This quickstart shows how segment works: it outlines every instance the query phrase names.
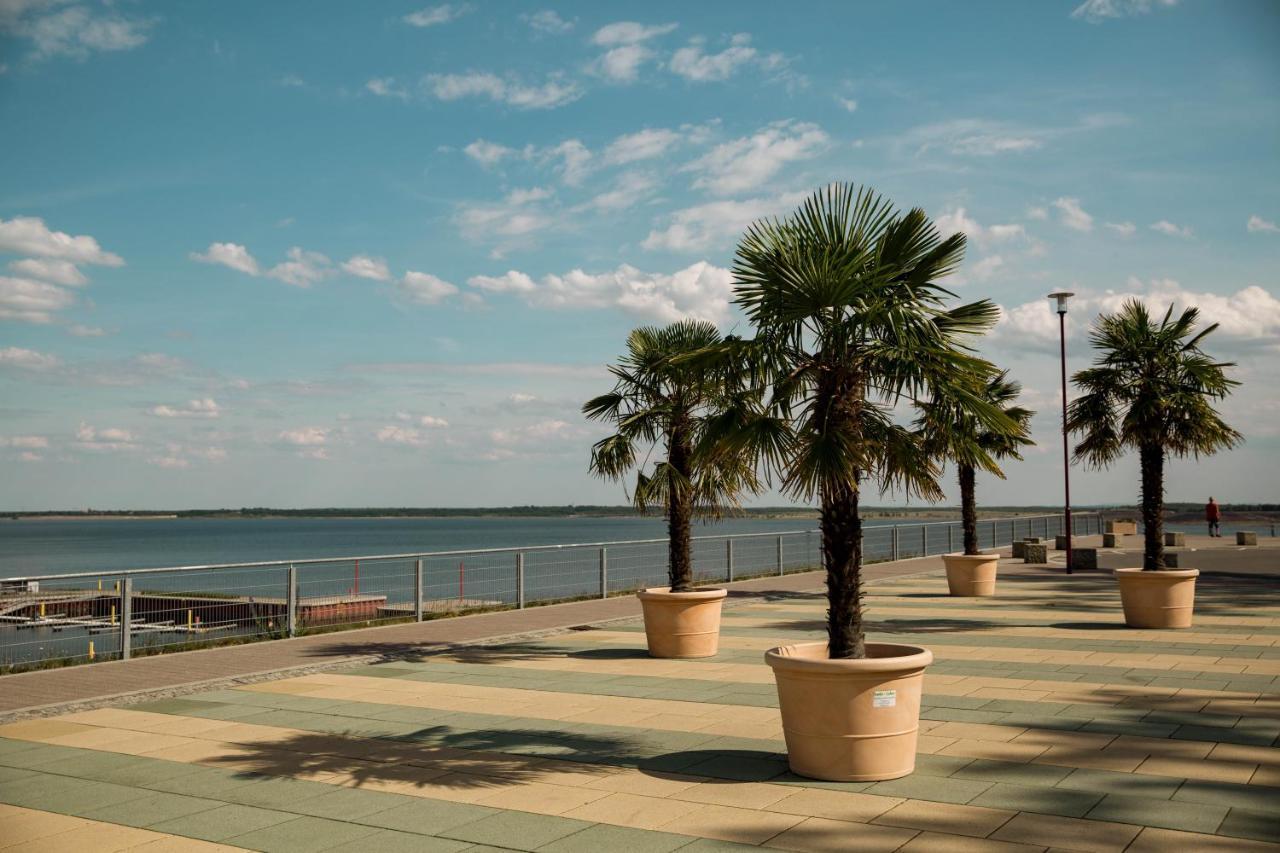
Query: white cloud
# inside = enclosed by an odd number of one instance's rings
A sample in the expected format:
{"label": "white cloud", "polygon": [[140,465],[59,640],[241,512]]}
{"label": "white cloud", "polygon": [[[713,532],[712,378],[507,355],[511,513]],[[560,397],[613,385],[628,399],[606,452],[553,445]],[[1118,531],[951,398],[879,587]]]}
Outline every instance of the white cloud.
{"label": "white cloud", "polygon": [[427,444],[429,440],[427,435],[415,428],[392,425],[388,425],[379,429],[375,434],[378,441],[382,443],[419,447]]}
{"label": "white cloud", "polygon": [[1071,229],[1084,232],[1092,231],[1093,225],[1093,217],[1083,210],[1078,199],[1070,197],[1061,197],[1053,202],[1053,206],[1059,210],[1060,220],[1062,224]]}
{"label": "white cloud", "polygon": [[1171,236],[1179,237],[1184,239],[1193,237],[1193,230],[1188,226],[1180,226],[1167,220],[1160,220],[1149,227],[1153,230]]}
{"label": "white cloud", "polygon": [[350,275],[357,277],[379,281],[387,281],[392,277],[385,259],[357,254],[341,264],[341,269]]}
{"label": "white cloud", "polygon": [[638,204],[648,198],[659,184],[653,176],[638,172],[626,172],[619,176],[613,188],[594,196],[585,206],[603,212],[622,210]]}
{"label": "white cloud", "polygon": [[743,32],[731,37],[730,46],[718,53],[708,54],[704,52],[705,39],[693,39],[687,46],[675,51],[669,63],[670,70],[689,81],[698,82],[720,81],[728,79],[743,66],[757,57],[757,50],[750,46],[751,37]]}
{"label": "white cloud", "polygon": [[18,449],[26,449],[30,450],[41,449],[45,449],[49,447],[49,441],[45,436],[28,435],[26,436],[14,436],[6,437],[0,436],[0,447],[10,447]]}
{"label": "white cloud", "polygon": [[222,243],[215,242],[210,244],[205,253],[190,252],[191,259],[204,263],[219,264],[252,276],[260,275],[260,268],[258,263],[243,245],[228,242]]}
{"label": "white cloud", "polygon": [[1048,210],[1044,207],[1035,206],[1028,208],[1026,214],[1029,219],[1042,221],[1048,219]]}
{"label": "white cloud", "polygon": [[221,416],[221,407],[211,398],[189,400],[185,405],[178,406],[158,405],[149,410],[151,414],[158,417],[171,418],[198,418],[215,419]]}
{"label": "white cloud", "polygon": [[722,324],[729,320],[732,289],[732,275],[729,270],[702,261],[671,274],[647,273],[625,264],[613,271],[595,274],[576,269],[562,275],[549,274],[536,281],[526,274],[513,270],[500,277],[477,276],[468,280],[469,286],[488,292],[519,294],[529,305],[570,310],[616,308],[634,316],[664,323],[691,317]]}
{"label": "white cloud", "polygon": [[539,399],[536,395],[520,392],[516,392],[508,396],[508,401],[514,405],[526,405],[534,402]]}
{"label": "white cloud", "polygon": [[404,87],[397,85],[395,77],[387,77],[383,78],[372,78],[365,83],[365,90],[379,97],[396,98],[406,101],[409,97],[409,93]]}
{"label": "white cloud", "polygon": [[481,139],[477,139],[463,148],[466,155],[481,165],[487,167],[492,167],[505,158],[515,153],[513,149]]}
{"label": "white cloud", "polygon": [[33,371],[42,371],[54,369],[61,364],[60,359],[52,355],[14,346],[0,349],[0,368],[16,368]]}
{"label": "white cloud", "polygon": [[0,319],[7,319],[36,324],[46,324],[52,322],[55,313],[68,307],[75,302],[75,297],[70,291],[54,285],[29,279],[0,276]]}
{"label": "white cloud", "polygon": [[769,125],[752,135],[720,144],[686,168],[701,174],[693,185],[720,195],[730,195],[753,189],[771,178],[788,162],[810,159],[825,150],[829,142],[829,136],[816,124],[783,120]]}
{"label": "white cloud", "polygon": [[550,193],[541,188],[535,188],[528,190],[515,190],[500,202],[464,204],[455,215],[454,220],[463,236],[469,240],[479,243],[491,242],[496,245],[495,253],[501,255],[509,248],[529,245],[535,234],[551,226],[554,222],[543,210],[539,203],[548,197]]}
{"label": "white cloud", "polygon": [[0,251],[24,255],[63,260],[75,263],[84,263],[115,267],[124,266],[124,261],[120,256],[103,250],[95,238],[87,235],[73,236],[63,232],[51,231],[41,218],[18,216],[8,220],[0,219]]}
{"label": "white cloud", "polygon": [[969,240],[980,246],[1005,243],[1026,238],[1025,228],[1020,224],[998,224],[985,227],[968,216],[965,208],[961,207],[951,211],[946,212],[934,218],[934,224],[943,238],[955,233],[964,233]]}
{"label": "white cloud", "polygon": [[110,451],[131,450],[138,448],[134,436],[129,430],[118,428],[107,428],[99,429],[82,421],[77,429],[76,438],[76,445],[84,449]]}
{"label": "white cloud", "polygon": [[308,288],[318,281],[335,274],[332,263],[327,256],[317,252],[307,251],[295,246],[286,253],[289,260],[276,265],[266,272],[267,276],[300,288]]}
{"label": "white cloud", "polygon": [[1004,260],[1002,256],[997,254],[983,258],[963,271],[964,276],[975,281],[984,281],[992,277],[998,269],[1004,265]]}
{"label": "white cloud", "polygon": [[1136,226],[1131,222],[1126,221],[1118,223],[1106,222],[1106,227],[1123,237],[1131,237],[1136,231]]}
{"label": "white cloud", "polygon": [[67,332],[76,337],[102,337],[108,334],[107,330],[100,327],[76,324],[67,327]]}
{"label": "white cloud", "polygon": [[539,32],[552,35],[560,35],[570,32],[574,27],[574,22],[564,20],[553,10],[540,10],[535,13],[520,16],[532,29]]}
{"label": "white cloud", "polygon": [[330,432],[327,428],[312,426],[307,426],[279,432],[279,439],[286,444],[303,447],[313,447],[327,444]]}
{"label": "white cloud", "polygon": [[1071,12],[1071,18],[1082,19],[1090,23],[1096,24],[1112,19],[1141,16],[1149,13],[1154,8],[1175,6],[1178,0],[1086,0]]}
{"label": "white cloud", "polygon": [[593,156],[589,149],[577,139],[568,139],[553,148],[545,150],[542,155],[543,160],[560,160],[557,170],[565,184],[572,186],[578,186],[590,171],[590,167]]}
{"label": "white cloud", "polygon": [[682,139],[681,135],[675,131],[663,128],[655,129],[647,128],[637,132],[620,136],[613,140],[604,150],[602,158],[605,163],[613,165],[622,165],[663,156]]}
{"label": "white cloud", "polygon": [[731,244],[753,222],[763,217],[780,214],[793,208],[807,197],[808,193],[799,192],[739,200],[721,200],[678,210],[671,215],[669,224],[663,230],[651,230],[642,244],[645,249],[679,252],[699,252]]}
{"label": "white cloud", "polygon": [[633,83],[638,78],[640,67],[654,56],[654,52],[642,44],[627,44],[609,50],[598,58],[592,67],[597,74],[615,82]]}
{"label": "white cloud", "polygon": [[154,22],[147,19],[131,18],[111,12],[102,13],[85,6],[73,6],[56,11],[50,11],[54,3],[8,0],[0,10],[0,28],[33,42],[35,58],[66,56],[83,60],[94,52],[124,51],[138,47],[147,42],[147,32]]}
{"label": "white cloud", "polygon": [[672,32],[677,28],[677,24],[671,23],[647,26],[636,22],[623,21],[609,24],[597,30],[593,35],[591,41],[598,46],[607,47],[639,43]]}
{"label": "white cloud", "polygon": [[485,98],[521,109],[548,109],[562,106],[578,99],[582,94],[581,88],[574,82],[558,74],[550,75],[542,85],[529,85],[512,78],[503,78],[489,72],[469,72],[460,74],[430,74],[425,79],[426,90],[437,99],[447,101],[479,97]]}
{"label": "white cloud", "polygon": [[846,111],[850,113],[856,112],[859,105],[857,100],[836,95],[835,99],[840,106]]}
{"label": "white cloud", "polygon": [[495,429],[490,431],[489,437],[496,444],[504,446],[517,446],[540,445],[548,441],[567,440],[575,440],[583,434],[582,428],[560,419],[551,419],[517,427]]}
{"label": "white cloud", "polygon": [[1005,122],[977,119],[956,119],[917,127],[904,134],[899,141],[902,146],[918,156],[938,149],[957,156],[984,157],[1022,153],[1042,147],[1047,137],[1063,131],[1028,128]]}
{"label": "white cloud", "polygon": [[410,270],[406,272],[402,279],[396,285],[398,292],[410,302],[423,305],[435,305],[458,292],[458,287],[434,275]]}
{"label": "white cloud", "polygon": [[1280,227],[1275,222],[1264,219],[1257,215],[1251,215],[1247,223],[1246,228],[1249,233],[1280,233]]}
{"label": "white cloud", "polygon": [[7,266],[16,273],[56,284],[70,286],[81,286],[88,282],[87,277],[70,261],[49,258],[41,259],[28,258],[11,262]]}
{"label": "white cloud", "polygon": [[448,428],[450,424],[447,419],[429,415],[424,415],[419,419],[419,423],[423,426],[430,429],[441,429]]}
{"label": "white cloud", "polygon": [[432,7],[428,7],[404,16],[402,20],[406,23],[416,27],[423,28],[448,23],[472,11],[473,7],[468,4],[444,4]]}

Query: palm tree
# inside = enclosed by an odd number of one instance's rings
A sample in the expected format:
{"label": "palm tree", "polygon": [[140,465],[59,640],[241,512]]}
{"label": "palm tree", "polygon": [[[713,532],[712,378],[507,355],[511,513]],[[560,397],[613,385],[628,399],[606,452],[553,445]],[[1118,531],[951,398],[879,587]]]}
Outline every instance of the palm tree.
{"label": "palm tree", "polygon": [[961,336],[980,334],[996,321],[997,307],[985,300],[946,310],[942,302],[951,295],[936,282],[959,265],[966,240],[961,233],[943,239],[921,209],[901,213],[871,190],[837,183],[817,192],[787,219],[755,222],[741,240],[735,258],[736,300],[756,326],[757,338],[743,349],[773,385],[772,408],[795,424],[779,451],[783,488],[799,499],[819,499],[828,602],[828,656],[833,659],[866,657],[862,607],[862,528],[859,510],[860,488],[869,481],[933,499],[940,497],[936,465],[914,432],[891,421],[889,408],[903,396],[920,397],[939,385],[988,429],[1008,428],[1005,416],[956,378],[994,369],[960,343]]}
{"label": "palm tree", "polygon": [[1090,333],[1090,344],[1098,353],[1094,366],[1076,373],[1072,379],[1085,393],[1069,405],[1067,430],[1084,435],[1075,449],[1075,459],[1104,468],[1130,449],[1138,450],[1141,474],[1141,512],[1144,529],[1144,570],[1164,570],[1163,520],[1164,464],[1169,454],[1178,457],[1207,455],[1237,446],[1244,438],[1222,420],[1212,403],[1225,398],[1238,383],[1225,374],[1235,363],[1214,361],[1199,348],[1202,341],[1218,327],[1214,323],[1195,333],[1199,311],[1189,307],[1174,319],[1172,304],[1157,324],[1140,300],[1127,301],[1117,313],[1098,316]]}
{"label": "palm tree", "polygon": [[1006,459],[1022,460],[1020,448],[1033,444],[1028,426],[1035,412],[1014,404],[1022,389],[1019,383],[1008,378],[1008,370],[973,379],[981,385],[981,397],[990,405],[998,408],[1015,427],[1011,430],[990,429],[961,404],[937,391],[931,399],[921,404],[916,426],[927,448],[939,458],[954,460],[960,487],[964,554],[974,556],[979,554],[976,511],[975,474],[979,469],[1004,479],[999,462]]}
{"label": "palm tree", "polygon": [[[613,391],[588,401],[582,408],[588,418],[610,422],[617,431],[593,445],[590,468],[593,473],[609,479],[623,479],[633,470],[637,471],[632,501],[642,513],[660,507],[666,514],[669,536],[669,576],[671,592],[688,592],[694,587],[691,553],[691,519],[719,517],[725,509],[737,507],[742,493],[758,493],[762,486],[748,454],[726,446],[720,437],[745,423],[757,409],[760,392],[744,386],[732,365],[698,363],[683,357],[725,344],[725,340],[712,323],[687,319],[661,328],[642,326],[628,336],[626,354],[609,369],[616,381]],[[665,455],[645,474],[646,461],[660,442]],[[637,463],[643,448],[646,460]]]}

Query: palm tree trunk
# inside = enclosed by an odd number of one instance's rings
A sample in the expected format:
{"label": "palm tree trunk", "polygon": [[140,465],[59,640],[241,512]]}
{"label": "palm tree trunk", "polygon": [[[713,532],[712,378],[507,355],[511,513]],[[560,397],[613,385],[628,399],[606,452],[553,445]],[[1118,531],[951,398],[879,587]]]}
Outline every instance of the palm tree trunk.
{"label": "palm tree trunk", "polygon": [[1159,445],[1145,444],[1140,447],[1141,489],[1141,512],[1144,529],[1144,547],[1143,570],[1165,570],[1163,534],[1163,450]]}
{"label": "palm tree trunk", "polygon": [[669,573],[670,588],[672,592],[686,592],[693,589],[693,572],[691,554],[691,497],[687,485],[692,451],[687,437],[682,429],[674,428],[670,440],[668,462],[682,482],[677,483],[674,477],[668,495]]}
{"label": "palm tree trunk", "polygon": [[828,619],[829,658],[834,659],[860,659],[866,657],[862,607],[862,530],[857,482],[852,485],[823,491],[821,519],[822,543],[829,603]]}
{"label": "palm tree trunk", "polygon": [[960,464],[958,468],[961,497],[961,503],[964,555],[975,556],[979,554],[979,548],[977,531],[975,473],[974,465]]}

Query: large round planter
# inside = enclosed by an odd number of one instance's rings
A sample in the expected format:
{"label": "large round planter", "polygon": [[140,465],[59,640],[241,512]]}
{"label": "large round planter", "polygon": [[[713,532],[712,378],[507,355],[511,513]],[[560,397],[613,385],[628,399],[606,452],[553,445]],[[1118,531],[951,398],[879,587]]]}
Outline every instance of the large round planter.
{"label": "large round planter", "polygon": [[967,555],[963,554],[944,554],[943,558],[950,594],[954,596],[977,597],[995,595],[998,555],[992,554]]}
{"label": "large round planter", "polygon": [[697,658],[713,656],[717,654],[722,603],[728,592],[722,589],[695,590],[687,592],[671,592],[668,586],[641,590],[637,594],[642,604],[649,655],[660,658]]}
{"label": "large round planter", "polygon": [[1192,626],[1196,577],[1200,573],[1195,569],[1168,569],[1156,571],[1145,571],[1139,568],[1114,569],[1114,574],[1119,584],[1122,605],[1126,624],[1133,628],[1188,628]]}
{"label": "large round planter", "polygon": [[914,771],[924,670],[933,660],[932,652],[921,647],[884,643],[866,643],[868,658],[856,660],[831,660],[826,641],[778,647],[767,651],[764,658],[774,671],[790,769],[800,776],[829,781],[869,781],[899,778]]}

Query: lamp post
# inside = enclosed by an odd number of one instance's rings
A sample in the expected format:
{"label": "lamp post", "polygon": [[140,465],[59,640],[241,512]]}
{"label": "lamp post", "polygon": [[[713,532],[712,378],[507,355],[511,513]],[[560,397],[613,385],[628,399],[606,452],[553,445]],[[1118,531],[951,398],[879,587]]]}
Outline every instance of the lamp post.
{"label": "lamp post", "polygon": [[1067,300],[1074,295],[1072,292],[1060,291],[1049,294],[1049,298],[1057,301],[1053,308],[1059,316],[1062,402],[1063,416],[1062,423],[1063,445],[1064,493],[1064,504],[1066,547],[1066,573],[1071,574],[1073,570],[1072,563],[1072,528],[1069,477],[1069,443],[1067,425],[1067,379],[1065,337],[1065,317],[1067,313]]}

